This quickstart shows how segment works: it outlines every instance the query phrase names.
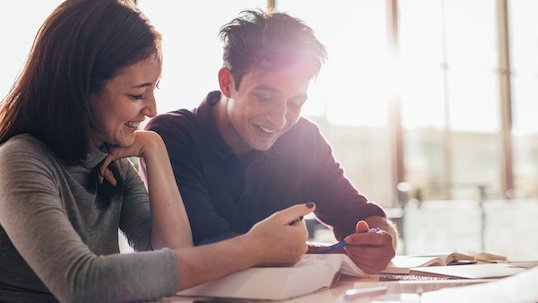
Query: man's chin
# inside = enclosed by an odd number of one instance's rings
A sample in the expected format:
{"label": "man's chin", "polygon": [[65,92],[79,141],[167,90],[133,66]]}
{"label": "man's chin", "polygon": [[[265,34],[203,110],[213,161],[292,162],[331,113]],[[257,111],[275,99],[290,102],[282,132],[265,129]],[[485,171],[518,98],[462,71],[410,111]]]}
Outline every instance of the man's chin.
{"label": "man's chin", "polygon": [[270,143],[272,144],[260,144],[252,147],[253,150],[260,151],[264,152],[269,150],[273,147],[274,143]]}

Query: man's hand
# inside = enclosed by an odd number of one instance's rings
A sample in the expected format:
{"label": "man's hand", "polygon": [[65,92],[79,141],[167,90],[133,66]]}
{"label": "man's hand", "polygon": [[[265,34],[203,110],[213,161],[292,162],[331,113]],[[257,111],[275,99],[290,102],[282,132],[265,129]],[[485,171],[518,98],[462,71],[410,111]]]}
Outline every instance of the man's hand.
{"label": "man's hand", "polygon": [[344,239],[347,244],[344,249],[346,253],[354,262],[358,266],[367,273],[377,273],[386,268],[388,264],[395,255],[395,249],[393,245],[393,236],[385,230],[380,225],[381,231],[377,232],[369,231],[370,227],[367,222],[362,220],[356,223],[356,232],[348,236]]}

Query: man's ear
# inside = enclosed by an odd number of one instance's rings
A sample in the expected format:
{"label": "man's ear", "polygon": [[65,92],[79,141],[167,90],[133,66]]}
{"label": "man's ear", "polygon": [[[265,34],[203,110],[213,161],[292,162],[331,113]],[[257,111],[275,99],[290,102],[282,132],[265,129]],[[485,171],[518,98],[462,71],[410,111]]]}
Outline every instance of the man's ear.
{"label": "man's ear", "polygon": [[228,97],[229,98],[231,97],[231,93],[235,86],[234,80],[231,72],[228,67],[223,67],[219,70],[218,77],[220,90],[224,96]]}

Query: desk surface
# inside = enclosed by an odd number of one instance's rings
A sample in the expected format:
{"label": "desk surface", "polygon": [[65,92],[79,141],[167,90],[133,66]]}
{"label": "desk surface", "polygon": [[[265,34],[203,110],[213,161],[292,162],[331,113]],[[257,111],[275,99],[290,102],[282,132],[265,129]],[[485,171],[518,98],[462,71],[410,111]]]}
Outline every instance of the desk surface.
{"label": "desk surface", "polygon": [[[482,298],[486,296],[490,302],[538,302],[538,290],[535,286],[538,281],[538,267],[534,267],[516,275],[507,278],[499,279],[488,279],[474,280],[470,279],[462,280],[406,280],[399,283],[393,282],[381,281],[377,278],[360,278],[348,276],[342,276],[336,287],[326,290],[288,300],[277,302],[288,303],[311,303],[352,302],[401,302],[412,303],[421,302],[421,297],[414,293],[410,292],[408,287],[404,288],[407,291],[400,291],[405,283],[414,284],[412,289],[415,290],[418,284],[426,290],[431,290],[458,285],[481,283],[483,284],[477,287],[472,286],[460,288],[461,290],[451,293],[447,302],[452,302],[454,295],[472,298],[473,297]],[[378,286],[385,283],[393,283],[388,289],[387,294],[373,298],[359,299],[351,301],[347,301],[342,298],[346,290],[356,287],[367,286]],[[194,302],[223,303],[274,302],[276,301],[217,299],[197,299],[175,296],[161,299],[159,303],[187,303]],[[438,300],[445,297],[434,297],[427,302],[442,302]],[[434,293],[425,293],[423,299],[427,299],[426,296]],[[514,298],[523,300],[509,300]]]}
{"label": "desk surface", "polygon": [[[353,287],[355,283],[363,281],[368,282],[373,282],[378,281],[378,279],[372,278],[360,278],[345,276],[343,276],[335,287],[327,290],[284,301],[279,301],[277,302],[296,303],[315,303],[344,302],[340,299],[345,291]],[[159,301],[161,303],[184,303],[195,301],[191,298],[177,297],[170,297],[164,298]],[[236,302],[238,303],[249,302],[246,300],[227,300],[217,301],[219,300],[212,301],[208,299],[207,303],[232,303]],[[256,300],[255,302],[267,302],[264,301]],[[271,303],[273,301],[266,301]]]}
{"label": "desk surface", "polygon": [[[336,286],[330,289],[299,297],[283,301],[276,301],[277,302],[286,303],[319,303],[342,302],[348,302],[343,299],[343,295],[345,291],[354,287],[356,283],[363,283],[367,284],[374,283],[379,283],[379,278],[360,278],[343,275]],[[260,303],[265,302],[276,302],[275,301],[271,301],[256,300],[248,301],[250,300],[230,299],[213,300],[209,299],[197,299],[174,296],[161,299],[159,303],[188,303],[195,302],[220,303],[242,303],[255,302]],[[388,297],[393,303],[395,298],[394,294],[389,294],[384,297]],[[417,302],[419,301],[407,300],[404,302]],[[358,300],[354,302],[362,302]],[[398,301],[396,297],[396,302]]]}

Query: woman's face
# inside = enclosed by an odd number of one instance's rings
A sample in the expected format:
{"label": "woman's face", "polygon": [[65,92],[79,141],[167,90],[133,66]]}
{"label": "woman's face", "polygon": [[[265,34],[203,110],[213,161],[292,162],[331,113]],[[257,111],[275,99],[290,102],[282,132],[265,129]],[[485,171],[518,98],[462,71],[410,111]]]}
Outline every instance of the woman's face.
{"label": "woman's face", "polygon": [[134,133],[146,117],[154,117],[156,114],[156,108],[154,92],[160,78],[162,65],[160,60],[156,55],[124,68],[123,68],[117,76],[106,82],[102,92],[91,97],[90,106],[94,119],[92,126],[92,142],[98,147],[106,143],[113,145],[124,146],[129,146],[133,144],[135,139]]}

